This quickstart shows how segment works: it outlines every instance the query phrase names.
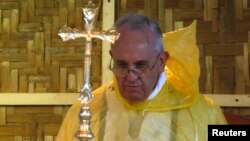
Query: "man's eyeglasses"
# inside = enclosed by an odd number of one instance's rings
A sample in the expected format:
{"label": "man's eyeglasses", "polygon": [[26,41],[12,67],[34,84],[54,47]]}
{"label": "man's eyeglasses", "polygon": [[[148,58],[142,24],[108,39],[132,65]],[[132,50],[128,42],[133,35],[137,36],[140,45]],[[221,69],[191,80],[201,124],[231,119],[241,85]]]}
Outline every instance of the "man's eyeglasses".
{"label": "man's eyeglasses", "polygon": [[110,61],[109,69],[113,71],[114,74],[120,77],[124,77],[127,76],[130,71],[131,71],[136,75],[140,77],[142,74],[148,72],[146,71],[151,71],[155,66],[159,58],[159,56],[161,55],[160,53],[157,57],[156,61],[155,62],[152,66],[149,66],[146,62],[142,61],[143,62],[138,62],[132,66],[134,66],[131,70],[129,67],[127,63],[123,62],[114,63],[112,66],[112,57]]}

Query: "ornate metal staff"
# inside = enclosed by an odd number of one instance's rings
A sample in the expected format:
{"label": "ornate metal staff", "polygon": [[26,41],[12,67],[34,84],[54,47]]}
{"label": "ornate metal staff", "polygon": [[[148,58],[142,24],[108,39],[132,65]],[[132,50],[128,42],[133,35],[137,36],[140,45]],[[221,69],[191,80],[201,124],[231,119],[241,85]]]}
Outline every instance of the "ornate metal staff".
{"label": "ornate metal staff", "polygon": [[80,95],[78,99],[80,100],[82,104],[81,109],[79,114],[80,120],[80,125],[79,129],[77,133],[77,137],[81,140],[86,141],[90,141],[94,136],[92,132],[90,124],[91,118],[91,113],[90,108],[88,104],[93,98],[91,91],[92,90],[90,82],[91,60],[91,58],[92,38],[96,38],[107,41],[112,43],[119,37],[118,34],[115,29],[106,30],[101,32],[93,32],[93,24],[99,9],[95,6],[92,0],[89,0],[87,6],[82,9],[84,17],[83,17],[85,24],[85,31],[79,31],[75,28],[73,29],[69,27],[65,26],[60,30],[58,35],[62,38],[63,41],[65,41],[83,37],[84,38],[86,39],[85,47],[84,66],[84,82],[82,87],[80,91]]}

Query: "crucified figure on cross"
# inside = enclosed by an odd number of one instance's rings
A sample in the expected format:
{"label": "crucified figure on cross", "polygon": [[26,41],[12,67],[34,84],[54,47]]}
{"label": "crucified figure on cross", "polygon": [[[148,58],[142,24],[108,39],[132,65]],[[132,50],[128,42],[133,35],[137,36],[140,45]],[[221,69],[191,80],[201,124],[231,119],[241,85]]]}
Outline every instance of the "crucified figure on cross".
{"label": "crucified figure on cross", "polygon": [[91,114],[88,104],[93,98],[91,90],[92,90],[90,82],[91,60],[92,39],[95,38],[107,41],[113,43],[119,36],[115,29],[112,28],[108,30],[105,30],[101,32],[94,32],[93,30],[94,26],[93,25],[97,15],[98,11],[99,10],[91,0],[89,0],[87,6],[82,9],[84,22],[85,22],[85,31],[79,31],[75,28],[73,29],[69,27],[65,26],[60,30],[58,34],[62,39],[64,41],[73,40],[77,38],[84,38],[86,39],[85,46],[84,67],[84,82],[80,92],[79,100],[81,101],[82,105],[79,115],[80,117],[80,126],[78,131],[77,136],[80,140],[86,141],[90,141],[94,136],[91,130],[90,124]]}

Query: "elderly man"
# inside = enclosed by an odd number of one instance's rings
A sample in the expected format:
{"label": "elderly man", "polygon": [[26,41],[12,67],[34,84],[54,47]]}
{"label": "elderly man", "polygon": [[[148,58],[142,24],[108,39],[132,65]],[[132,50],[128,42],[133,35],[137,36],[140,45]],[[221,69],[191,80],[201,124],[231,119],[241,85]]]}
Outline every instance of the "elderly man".
{"label": "elderly man", "polygon": [[[115,27],[120,34],[119,38],[112,46],[110,52],[112,59],[110,67],[114,75],[113,81],[100,87],[93,92],[94,99],[90,104],[92,114],[91,125],[94,135],[93,141],[203,141],[207,140],[207,126],[210,124],[227,124],[220,107],[214,103],[211,99],[205,97],[199,93],[198,84],[197,80],[199,73],[195,73],[199,67],[190,70],[195,63],[189,63],[182,64],[179,59],[173,58],[176,54],[171,55],[171,48],[168,52],[164,50],[163,44],[162,33],[157,23],[142,15],[136,14],[126,14],[115,23]],[[79,123],[78,114],[81,106],[80,102],[76,102],[69,110],[64,120],[57,137],[57,141],[77,141],[76,133],[79,127]],[[188,62],[191,56],[183,60]]]}

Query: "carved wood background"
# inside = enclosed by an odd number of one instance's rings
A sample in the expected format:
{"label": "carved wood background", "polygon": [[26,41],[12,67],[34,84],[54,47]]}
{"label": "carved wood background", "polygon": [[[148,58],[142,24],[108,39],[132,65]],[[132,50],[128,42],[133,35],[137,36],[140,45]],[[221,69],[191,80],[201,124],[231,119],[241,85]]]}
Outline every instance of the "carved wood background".
{"label": "carved wood background", "polygon": [[[60,28],[65,25],[83,30],[82,7],[87,4],[87,0],[1,0],[0,3],[0,86],[0,92],[40,93],[53,92],[61,93],[66,92],[78,92],[81,87],[83,78],[84,45],[85,39],[80,39],[64,42],[57,35]],[[12,106],[0,107],[0,141],[31,141],[40,140],[53,141],[55,138],[64,115],[69,106]],[[101,41],[93,40],[93,60],[91,81],[93,90],[101,84]],[[99,23],[101,18],[98,18],[95,29],[100,31],[101,27]]]}
{"label": "carved wood background", "polygon": [[[83,67],[84,40],[78,39],[73,41],[63,42],[57,35],[60,28],[66,24],[71,27],[76,27],[80,30],[83,30],[83,25],[81,8],[87,3],[87,0],[0,0],[0,92],[14,92],[37,93],[56,92],[60,93],[71,92],[78,92],[82,84]],[[195,19],[198,21],[197,28],[197,41],[200,51],[201,72],[200,83],[200,90],[204,93],[237,94],[246,94],[250,93],[249,80],[250,14],[250,0],[116,0],[116,18],[128,12],[139,12],[144,14],[159,22],[164,32],[172,31],[179,28],[187,26]],[[37,140],[42,141],[54,141],[57,132],[64,115],[68,108],[67,104],[66,106],[10,106],[0,107],[0,141],[33,141]],[[94,40],[92,73],[91,79],[93,90],[101,84],[101,42]],[[224,110],[244,116],[250,116],[249,108],[228,108]],[[102,17],[99,15],[95,30],[100,30]],[[96,4],[98,0],[93,0]]]}

